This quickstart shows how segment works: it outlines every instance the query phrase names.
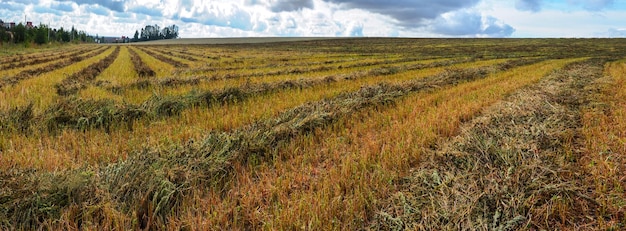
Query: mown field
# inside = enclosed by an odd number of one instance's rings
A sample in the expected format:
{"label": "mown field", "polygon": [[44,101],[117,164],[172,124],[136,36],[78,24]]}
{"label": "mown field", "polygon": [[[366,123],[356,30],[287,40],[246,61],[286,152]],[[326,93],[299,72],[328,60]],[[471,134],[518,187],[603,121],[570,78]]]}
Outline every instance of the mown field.
{"label": "mown field", "polygon": [[621,230],[626,228],[626,39],[408,39],[362,38],[239,44],[79,45],[1,54],[0,64],[0,229],[107,230],[402,230],[406,229],[429,230]]}

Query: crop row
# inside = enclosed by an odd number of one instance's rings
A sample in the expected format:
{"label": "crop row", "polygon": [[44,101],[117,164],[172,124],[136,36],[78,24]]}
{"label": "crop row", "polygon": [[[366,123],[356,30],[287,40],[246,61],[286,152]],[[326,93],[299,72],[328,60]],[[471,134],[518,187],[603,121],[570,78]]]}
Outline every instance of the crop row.
{"label": "crop row", "polygon": [[139,77],[145,78],[146,77],[152,77],[156,75],[156,73],[148,66],[143,62],[137,52],[132,49],[129,49],[129,50],[131,57],[131,61],[132,61],[136,71],[138,73]]}
{"label": "crop row", "polygon": [[509,230],[522,228],[539,229],[548,229],[557,224],[566,229],[588,225],[591,219],[601,219],[596,212],[602,209],[587,185],[577,175],[586,175],[571,150],[576,149],[576,137],[581,125],[580,107],[587,101],[591,91],[583,89],[601,76],[606,59],[591,59],[570,65],[562,71],[554,73],[532,88],[524,89],[488,110],[484,115],[469,123],[460,135],[449,141],[438,145],[438,149],[432,150],[431,159],[423,161],[408,179],[401,192],[397,192],[387,210],[378,214],[377,229],[408,229],[430,227],[449,229],[480,227],[499,230]]}
{"label": "crop row", "polygon": [[[271,75],[284,74],[294,74],[313,71],[318,71],[340,69],[345,69],[359,67],[375,66],[376,65],[400,63],[405,62],[411,62],[423,60],[427,58],[419,57],[404,58],[386,59],[382,60],[378,57],[373,59],[372,57],[362,58],[353,58],[339,59],[330,59],[326,58],[322,61],[316,61],[306,60],[299,62],[293,61],[277,61],[255,65],[245,65],[245,68],[239,65],[229,64],[228,62],[222,63],[226,66],[214,66],[200,67],[182,70],[175,73],[196,74],[209,72],[234,71],[239,73],[232,73],[224,74],[229,76],[233,75],[237,76],[246,75],[248,74],[237,72],[243,69],[247,71],[259,69],[284,68],[288,68],[288,69],[265,71],[260,71]],[[215,78],[219,78],[219,76],[214,76]],[[259,74],[252,74],[253,76]]]}
{"label": "crop row", "polygon": [[[0,220],[0,229],[183,229],[200,230],[223,229],[243,230],[254,229],[287,230],[306,228],[315,230],[476,228],[507,229],[522,228],[541,229],[593,227],[619,229],[624,218],[622,170],[620,120],[595,120],[594,115],[614,116],[622,104],[588,102],[590,92],[611,85],[611,76],[620,77],[625,65],[606,64],[605,77],[597,80],[607,59],[585,58],[620,55],[621,48],[612,40],[550,40],[516,40],[345,39],[337,40],[252,45],[248,44],[185,47],[123,46],[114,48],[105,47],[94,57],[3,89],[0,79]],[[581,121],[580,107],[593,106],[595,111]],[[155,54],[189,66],[183,68],[168,65]],[[621,90],[614,90],[601,97],[619,97]],[[73,91],[69,94],[55,91],[55,87]],[[155,77],[141,77],[141,69]],[[182,56],[197,58],[195,62]]]}
{"label": "crop row", "polygon": [[[112,202],[120,205],[122,213],[134,213],[139,223],[139,228],[146,228],[150,223],[163,222],[164,217],[177,210],[183,196],[188,195],[191,185],[222,185],[232,170],[232,163],[246,160],[255,156],[263,158],[278,143],[285,142],[296,136],[311,132],[314,128],[331,124],[339,119],[355,112],[379,105],[390,104],[396,99],[411,92],[423,92],[482,78],[489,73],[490,69],[469,69],[446,72],[432,77],[418,79],[395,85],[385,84],[364,87],[356,92],[342,94],[334,98],[306,104],[280,114],[274,118],[232,131],[211,133],[197,145],[191,145],[169,150],[146,150],[141,153],[134,154],[128,159],[99,170],[91,169],[81,169],[53,175],[40,175],[36,172],[2,171],[4,181],[2,187],[13,189],[4,196],[6,203],[2,203],[3,211],[9,211],[5,216],[12,221],[21,221],[20,225],[31,227],[39,225],[47,219],[59,217],[61,209],[70,207],[78,210],[75,217],[68,218],[79,224],[84,213],[90,208],[101,208],[92,211],[91,216],[101,216],[105,205]],[[39,182],[44,179],[50,183]],[[25,191],[34,192],[25,195]]]}
{"label": "crop row", "polygon": [[183,59],[194,62],[200,61],[199,60],[189,55],[187,55],[177,52],[170,51],[163,49],[152,49],[152,51],[156,51],[155,50],[163,55],[172,56],[170,57],[175,57]]}
{"label": "crop row", "polygon": [[[68,98],[60,101],[51,106],[38,116],[32,114],[32,108],[28,106],[15,109],[5,113],[5,116],[0,116],[0,121],[6,124],[4,130],[12,131],[30,131],[29,127],[35,127],[36,124],[45,125],[46,130],[53,132],[62,128],[73,128],[81,130],[96,128],[102,128],[108,131],[114,126],[125,124],[131,130],[134,121],[141,118],[148,117],[153,118],[167,116],[174,116],[189,108],[202,107],[209,107],[226,103],[238,102],[285,89],[298,89],[309,88],[339,81],[351,81],[363,78],[388,75],[397,73],[397,71],[390,71],[386,69],[375,69],[366,72],[362,72],[347,76],[330,76],[319,78],[307,78],[266,83],[250,84],[237,87],[200,92],[194,91],[182,96],[158,97],[153,97],[139,105],[127,104],[120,105],[111,100],[93,100],[77,98]],[[486,72],[504,71],[514,67],[531,64],[541,61],[540,59],[518,59],[488,67],[484,67],[480,70]],[[441,75],[456,75],[464,72],[464,69],[446,71]],[[436,62],[420,67],[425,68],[437,67],[445,64]],[[75,76],[83,76],[83,74],[75,74]]]}
{"label": "crop row", "polygon": [[14,85],[18,83],[23,80],[27,79],[32,78],[38,75],[71,65],[75,63],[95,56],[105,51],[108,47],[104,47],[92,52],[85,55],[79,56],[73,56],[68,59],[59,61],[43,67],[21,71],[21,72],[13,76],[8,77],[0,79],[0,89],[6,86]]}
{"label": "crop row", "polygon": [[190,66],[189,65],[185,63],[180,62],[168,57],[154,52],[142,47],[138,47],[136,48],[155,58],[161,61],[169,64],[173,66],[179,68],[181,67],[185,68]]}
{"label": "crop row", "polygon": [[13,69],[18,68],[44,63],[56,60],[63,59],[80,55],[97,49],[95,46],[90,48],[80,49],[77,51],[67,51],[36,58],[31,58],[22,62],[14,62],[10,63],[0,66],[0,69],[5,70]]}
{"label": "crop row", "polygon": [[116,47],[114,51],[109,55],[100,61],[91,65],[76,73],[66,78],[60,83],[55,86],[58,95],[65,96],[75,94],[81,89],[86,88],[87,84],[92,81],[105,69],[116,59],[120,51],[120,47]]}
{"label": "crop row", "polygon": [[58,55],[59,51],[55,49],[55,50],[44,52],[35,52],[26,54],[16,55],[11,56],[0,59],[2,64],[8,64],[21,62],[26,60],[51,57]]}
{"label": "crop row", "polygon": [[[259,72],[243,73],[237,72],[222,74],[215,74],[207,76],[174,77],[146,80],[140,80],[126,86],[112,86],[107,88],[113,92],[120,93],[125,90],[137,88],[146,88],[151,86],[174,87],[184,85],[196,85],[202,82],[210,82],[219,80],[236,79],[258,77],[268,77],[284,75],[297,75],[301,74],[312,75],[319,72],[326,72],[332,70],[337,70],[336,67],[328,66],[322,66],[313,68],[280,70],[265,72]],[[376,68],[366,71],[354,71],[344,78],[359,78],[369,76],[392,74],[406,71],[445,66],[472,61],[466,58],[461,60],[451,60],[428,63],[420,63],[398,66],[387,66]],[[364,67],[364,66],[396,63],[387,61],[381,61],[379,62],[368,62],[360,64],[356,64],[346,68]],[[333,78],[339,74],[326,75],[326,78]]]}
{"label": "crop row", "polygon": [[[446,140],[462,131],[462,124],[483,113],[485,107],[498,102],[517,90],[530,86],[549,74],[560,70],[563,66],[582,59],[566,59],[562,60],[551,60],[502,72],[492,74],[488,77],[450,87],[443,87],[434,91],[412,93],[397,100],[394,105],[377,107],[356,113],[332,126],[316,129],[310,134],[298,137],[292,141],[276,147],[267,163],[260,159],[253,159],[249,162],[236,165],[236,178],[229,182],[227,189],[214,188],[199,199],[187,198],[182,207],[187,208],[193,205],[194,210],[185,210],[185,218],[170,216],[175,220],[181,220],[175,226],[189,226],[195,229],[254,229],[291,230],[304,226],[316,230],[354,230],[367,229],[371,218],[376,215],[386,198],[391,197],[415,166],[431,157],[427,151],[437,147],[437,141]],[[202,215],[193,211],[212,211]],[[196,191],[204,192],[204,188]]]}

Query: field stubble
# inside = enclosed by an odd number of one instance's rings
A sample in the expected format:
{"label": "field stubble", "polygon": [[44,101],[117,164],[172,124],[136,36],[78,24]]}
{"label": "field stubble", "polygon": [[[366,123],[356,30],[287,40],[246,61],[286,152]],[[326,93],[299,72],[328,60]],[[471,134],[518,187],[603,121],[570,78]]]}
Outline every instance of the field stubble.
{"label": "field stubble", "polygon": [[[338,39],[265,44],[249,44],[178,47],[119,47],[119,54],[83,82],[73,96],[58,96],[53,85],[63,83],[63,79],[114,53],[114,48],[66,67],[0,89],[0,229],[41,228],[70,229],[270,229],[455,228],[548,228],[623,227],[624,179],[618,172],[623,166],[623,130],[619,100],[610,96],[624,93],[615,85],[622,82],[623,63],[611,63],[605,69],[613,78],[597,78],[597,62],[581,59],[609,55],[622,48],[619,40],[572,40]],[[517,187],[526,178],[510,181],[499,176],[502,171],[489,163],[501,152],[482,141],[501,142],[492,138],[473,141],[462,149],[448,143],[476,135],[476,121],[492,116],[495,109],[483,109],[493,104],[523,108],[528,115],[552,118],[546,126],[531,125],[542,134],[538,150],[546,154],[542,162],[532,161],[527,166],[541,186]],[[532,195],[522,207],[499,207],[499,201],[520,200],[529,194],[500,198],[515,187]],[[444,158],[469,162],[480,160],[474,169],[480,174],[451,176],[445,173],[465,170]],[[155,71],[147,87],[128,87],[141,80],[141,65]],[[509,118],[516,123],[512,135],[528,121],[516,121],[516,112],[500,123],[506,129]],[[481,183],[494,181],[512,185],[507,190]],[[409,187],[430,196],[429,204],[421,197],[412,196]],[[564,121],[577,128],[553,133]],[[496,133],[502,130],[485,122],[483,131]],[[544,102],[527,100],[547,96],[548,107],[534,107]],[[517,100],[528,89],[544,89],[525,98]],[[470,214],[448,208],[452,200]],[[591,187],[593,194],[573,186],[572,182]],[[547,170],[554,167],[568,169],[555,175]],[[589,174],[580,181],[575,176],[580,170]],[[511,176],[529,171],[513,167]],[[478,194],[483,189],[506,193]],[[621,129],[602,137],[609,127]],[[599,207],[602,215],[588,212]],[[454,157],[439,154],[457,152]]]}

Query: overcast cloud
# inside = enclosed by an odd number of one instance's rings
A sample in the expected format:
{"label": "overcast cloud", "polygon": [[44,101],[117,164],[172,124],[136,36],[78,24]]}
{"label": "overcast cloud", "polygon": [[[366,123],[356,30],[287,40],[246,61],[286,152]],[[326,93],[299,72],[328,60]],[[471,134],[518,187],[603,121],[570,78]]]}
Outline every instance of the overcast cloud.
{"label": "overcast cloud", "polygon": [[37,25],[41,23],[57,28],[74,26],[91,34],[114,36],[130,35],[147,25],[165,26],[175,24],[179,26],[181,37],[231,37],[254,36],[341,36],[440,37],[623,37],[626,33],[626,2],[610,0],[516,0],[512,1],[490,0],[398,0],[392,1],[370,0],[164,0],[156,1],[138,0],[0,0],[0,18],[6,22],[23,22],[25,17]]}

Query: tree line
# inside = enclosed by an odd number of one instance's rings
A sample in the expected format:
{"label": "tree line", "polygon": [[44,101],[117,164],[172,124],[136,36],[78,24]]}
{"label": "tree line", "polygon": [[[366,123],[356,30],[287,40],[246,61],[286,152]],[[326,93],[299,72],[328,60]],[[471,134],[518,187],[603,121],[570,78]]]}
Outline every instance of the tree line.
{"label": "tree line", "polygon": [[86,34],[86,32],[77,30],[73,27],[69,30],[65,29],[62,27],[58,29],[50,29],[47,25],[41,24],[39,26],[35,26],[31,28],[26,27],[26,25],[20,23],[12,28],[5,28],[4,26],[0,27],[0,44],[6,42],[11,43],[23,43],[28,44],[32,43],[41,44],[45,44],[51,42],[58,42],[62,43],[73,42],[94,42],[94,37]]}
{"label": "tree line", "polygon": [[141,31],[137,30],[136,31],[131,41],[131,42],[146,41],[158,40],[165,39],[173,39],[178,38],[178,26],[175,25],[167,26],[161,29],[160,26],[155,24],[156,25],[148,25],[141,29]]}

